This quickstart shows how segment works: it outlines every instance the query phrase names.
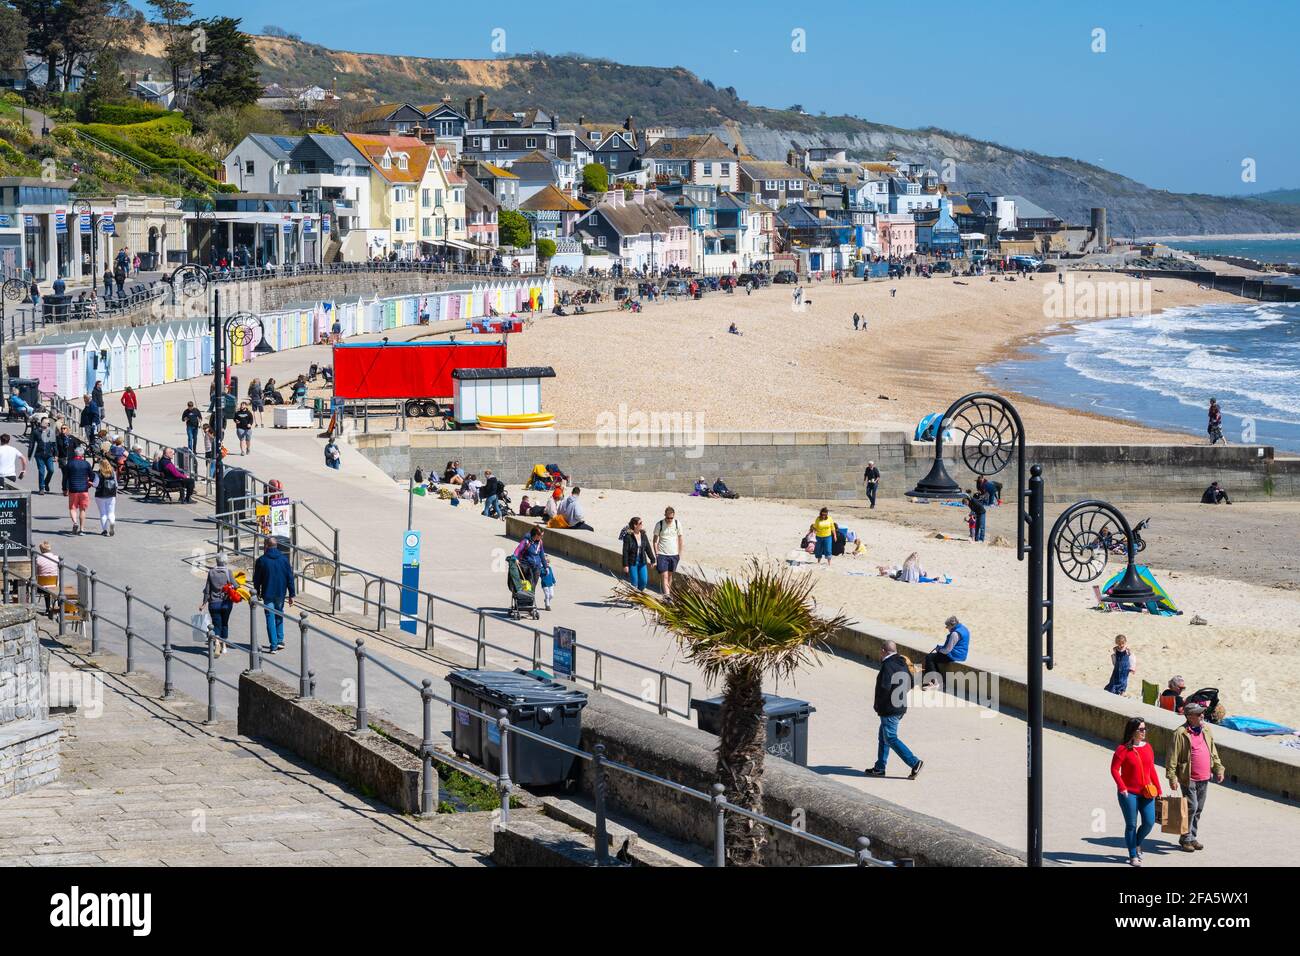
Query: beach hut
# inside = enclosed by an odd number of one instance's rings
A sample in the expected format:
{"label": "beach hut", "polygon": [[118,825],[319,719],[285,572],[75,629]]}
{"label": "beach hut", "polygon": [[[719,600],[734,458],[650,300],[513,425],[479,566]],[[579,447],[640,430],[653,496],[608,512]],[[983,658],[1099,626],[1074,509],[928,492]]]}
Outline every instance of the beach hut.
{"label": "beach hut", "polygon": [[121,391],[126,383],[126,339],[121,329],[116,329],[112,331],[108,346],[110,358],[109,363],[108,379],[105,387],[106,391]]}
{"label": "beach hut", "polygon": [[213,370],[213,356],[212,352],[213,344],[212,337],[208,335],[202,335],[200,339],[200,375],[204,375],[211,374]]}
{"label": "beach hut", "polygon": [[83,381],[86,334],[84,332],[47,336],[38,343],[19,347],[20,376],[38,379],[40,392],[72,399],[79,398],[84,394],[81,388]]}
{"label": "beach hut", "polygon": [[124,352],[124,374],[125,384],[135,388],[140,387],[140,337],[137,328],[131,328],[126,336]]}
{"label": "beach hut", "polygon": [[153,374],[153,332],[152,327],[146,326],[139,329],[139,386],[148,387],[156,383]]}
{"label": "beach hut", "polygon": [[162,383],[169,383],[176,380],[175,368],[176,334],[174,324],[167,324],[162,330],[163,353],[162,374]]}
{"label": "beach hut", "polygon": [[165,326],[157,325],[149,327],[152,346],[151,356],[152,362],[151,379],[153,385],[159,385],[165,383],[165,363],[166,359],[165,340]]}

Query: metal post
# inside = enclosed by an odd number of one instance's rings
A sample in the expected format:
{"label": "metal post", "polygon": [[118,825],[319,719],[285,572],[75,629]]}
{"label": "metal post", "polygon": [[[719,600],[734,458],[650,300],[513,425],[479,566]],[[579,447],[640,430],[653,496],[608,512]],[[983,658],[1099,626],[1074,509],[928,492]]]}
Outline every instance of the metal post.
{"label": "metal post", "polygon": [[[601,689],[601,682],[603,658],[600,649],[594,649],[593,678],[593,688],[598,691]],[[575,669],[575,677],[576,675],[576,667]]]}
{"label": "metal post", "polygon": [[355,650],[357,665],[356,731],[361,732],[368,730],[368,718],[366,706],[365,663],[366,654],[363,639],[357,639],[355,643]]}
{"label": "metal post", "polygon": [[56,585],[57,591],[56,595],[58,612],[58,632],[61,637],[66,633],[66,614],[64,596],[64,563],[61,558],[58,562],[58,572]]}
{"label": "metal post", "polygon": [[308,617],[306,612],[301,612],[299,617],[300,637],[300,685],[299,690],[301,698],[310,698],[314,695],[309,681],[308,656]]}
{"label": "metal post", "polygon": [[215,698],[216,677],[215,666],[215,630],[210,626],[207,631],[207,681],[208,685],[207,706],[207,714],[205,723],[210,724],[216,721]]}
{"label": "metal post", "polygon": [[249,671],[255,671],[260,670],[260,658],[256,630],[256,614],[257,600],[256,595],[250,594],[248,602],[249,610]]}
{"label": "metal post", "polygon": [[541,665],[541,633],[539,628],[533,628],[533,648],[531,665],[534,670],[539,669]]}
{"label": "metal post", "polygon": [[377,621],[377,628],[382,631],[386,626],[387,615],[386,610],[386,579],[380,577],[379,582],[379,591]]}
{"label": "metal post", "polygon": [[126,612],[125,613],[125,626],[126,630],[130,630],[132,623],[132,607],[133,601],[131,585],[126,585],[124,588]]}
{"label": "metal post", "polygon": [[870,849],[870,839],[864,836],[860,836],[856,842],[855,862],[857,866],[862,867],[868,866],[871,859]]}
{"label": "metal post", "polygon": [[126,660],[125,673],[130,674],[135,670],[134,661],[134,632],[132,628],[128,627],[125,631],[126,649]]}
{"label": "metal post", "polygon": [[1029,554],[1029,578],[1027,595],[1028,679],[1028,742],[1027,863],[1030,868],[1042,867],[1043,777],[1042,744],[1043,722],[1042,614],[1043,604],[1043,580],[1045,568],[1044,541],[1044,485],[1041,465],[1035,464],[1030,471],[1027,510],[1021,515],[1026,526]]}
{"label": "metal post", "polygon": [[89,652],[93,655],[99,653],[98,615],[96,610],[97,574],[92,568],[89,575],[89,606],[87,611],[89,619],[91,645]]}
{"label": "metal post", "polygon": [[432,650],[434,647],[436,632],[434,614],[434,599],[432,594],[427,594],[426,599],[425,642],[425,650]]}
{"label": "metal post", "polygon": [[509,820],[511,782],[509,774],[509,734],[510,722],[508,718],[508,712],[504,707],[498,710],[498,730],[500,737],[500,766],[497,785],[500,796],[500,820],[501,824],[507,824]]}
{"label": "metal post", "polygon": [[163,621],[164,625],[163,636],[164,678],[163,699],[170,698],[174,690],[172,671],[172,661],[174,653],[172,649],[170,631],[171,617],[170,606],[165,605],[163,609]]}
{"label": "metal post", "polygon": [[658,698],[658,712],[660,716],[666,716],[668,712],[667,704],[668,692],[668,679],[666,674],[662,672],[659,675]]}
{"label": "metal post", "polygon": [[478,621],[476,647],[476,669],[484,669],[486,662],[485,633],[485,618],[483,609],[478,609]]}
{"label": "metal post", "polygon": [[337,614],[341,609],[341,576],[340,553],[340,536],[339,529],[335,528],[333,532],[333,568],[331,578],[331,613]]}
{"label": "metal post", "polygon": [[[2,576],[2,589],[0,589],[0,601],[8,604],[9,584],[8,541],[9,537],[7,532],[0,541],[0,560],[3,566],[0,576]],[[0,364],[2,364],[2,357],[0,357]]]}
{"label": "metal post", "polygon": [[422,730],[421,753],[423,763],[422,772],[422,792],[421,807],[422,813],[427,814],[434,812],[437,789],[433,767],[432,754],[434,746],[432,720],[433,691],[431,679],[425,678],[422,682],[421,694],[422,702]]}
{"label": "metal post", "polygon": [[724,786],[720,783],[715,783],[712,788],[713,792],[712,802],[715,814],[714,853],[714,867],[726,868],[726,845],[725,841],[726,809],[727,802],[724,791]]}
{"label": "metal post", "polygon": [[297,500],[290,503],[291,515],[291,527],[290,532],[291,554],[294,566],[297,566],[299,555],[299,535],[297,509]]}
{"label": "metal post", "polygon": [[608,864],[609,839],[606,822],[606,797],[607,783],[604,762],[605,744],[597,744],[593,749],[593,789],[595,808],[595,840],[596,866]]}

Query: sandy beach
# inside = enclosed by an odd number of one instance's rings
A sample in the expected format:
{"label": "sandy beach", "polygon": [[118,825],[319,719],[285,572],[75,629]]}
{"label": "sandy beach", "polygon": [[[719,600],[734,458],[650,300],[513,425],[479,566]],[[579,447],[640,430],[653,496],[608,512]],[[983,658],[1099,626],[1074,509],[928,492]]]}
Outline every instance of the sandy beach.
{"label": "sandy beach", "polygon": [[[680,299],[648,305],[640,315],[622,312],[541,318],[529,332],[510,339],[511,365],[551,365],[558,377],[546,385],[544,401],[562,430],[593,430],[601,412],[616,412],[620,402],[643,412],[691,412],[709,430],[861,429],[896,428],[910,432],[924,415],[941,410],[966,391],[999,386],[979,370],[1014,353],[1020,345],[1066,323],[1047,314],[1045,301],[1055,283],[1046,273],[1031,280],[941,279],[806,284],[807,309],[793,309],[793,285],[773,286],[750,295],[713,293],[699,301]],[[1017,402],[1033,440],[1114,442],[1195,441],[1195,436],[1166,433],[1018,397]],[[1152,282],[1151,309],[1240,300],[1181,279]],[[854,311],[868,319],[867,332],[853,331]],[[1076,285],[1095,278],[1085,272],[1074,276]],[[1095,280],[1113,283],[1115,275],[1100,273]],[[743,335],[727,334],[734,321]]]}
{"label": "sandy beach", "polygon": [[[1228,711],[1300,726],[1300,595],[1293,541],[1285,532],[1300,520],[1300,504],[1267,504],[1211,508],[1194,505],[1125,505],[1130,517],[1154,516],[1145,559],[1183,614],[1175,617],[1096,611],[1091,586],[1057,575],[1056,673],[1100,688],[1110,672],[1109,653],[1115,633],[1127,634],[1139,665],[1127,696],[1139,701],[1142,679],[1163,685],[1175,673],[1184,676],[1190,689],[1218,686]],[[1009,507],[991,509],[987,545],[967,541],[964,508],[896,503],[886,511],[868,512],[865,505],[832,506],[832,516],[858,533],[867,545],[867,554],[806,571],[816,577],[816,597],[828,612],[841,609],[853,619],[880,621],[941,639],[944,619],[954,613],[971,629],[973,654],[988,667],[1003,661],[1023,666],[1025,566],[1014,557],[1014,514]],[[751,556],[781,561],[788,559],[821,503],[758,499],[729,501],[674,495],[584,489],[585,511],[597,537],[613,542],[632,514],[642,516],[649,531],[667,505],[674,506],[686,532],[685,563],[724,571],[741,569]],[[907,585],[877,575],[877,565],[898,565],[914,550],[929,574],[952,576],[952,584]],[[1113,557],[1099,584],[1123,566]],[[1208,622],[1204,627],[1190,624],[1196,614]]]}

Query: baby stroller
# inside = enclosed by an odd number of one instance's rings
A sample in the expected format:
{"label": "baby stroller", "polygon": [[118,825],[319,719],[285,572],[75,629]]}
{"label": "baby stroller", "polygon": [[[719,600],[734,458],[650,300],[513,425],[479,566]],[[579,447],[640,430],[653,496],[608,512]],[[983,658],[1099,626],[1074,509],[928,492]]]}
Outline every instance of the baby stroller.
{"label": "baby stroller", "polygon": [[1220,702],[1218,688],[1206,687],[1195,692],[1186,699],[1185,704],[1197,703],[1205,708],[1204,716],[1209,721],[1216,724],[1226,715],[1225,711]]}
{"label": "baby stroller", "polygon": [[514,555],[509,555],[507,559],[508,570],[507,575],[508,586],[511,594],[511,602],[509,617],[513,620],[520,620],[526,613],[532,620],[538,620],[540,616],[536,606],[535,594],[522,572],[518,560]]}

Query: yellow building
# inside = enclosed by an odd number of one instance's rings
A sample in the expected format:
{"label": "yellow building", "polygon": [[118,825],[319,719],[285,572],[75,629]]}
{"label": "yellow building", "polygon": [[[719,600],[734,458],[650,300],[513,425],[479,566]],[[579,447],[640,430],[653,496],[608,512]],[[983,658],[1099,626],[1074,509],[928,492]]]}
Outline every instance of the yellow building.
{"label": "yellow building", "polygon": [[413,137],[347,133],[347,138],[367,159],[371,167],[372,182],[370,192],[371,248],[368,255],[404,259],[418,258],[421,254],[421,230],[422,194],[443,179],[438,163],[430,163],[434,148]]}

